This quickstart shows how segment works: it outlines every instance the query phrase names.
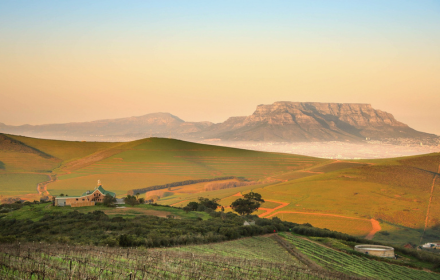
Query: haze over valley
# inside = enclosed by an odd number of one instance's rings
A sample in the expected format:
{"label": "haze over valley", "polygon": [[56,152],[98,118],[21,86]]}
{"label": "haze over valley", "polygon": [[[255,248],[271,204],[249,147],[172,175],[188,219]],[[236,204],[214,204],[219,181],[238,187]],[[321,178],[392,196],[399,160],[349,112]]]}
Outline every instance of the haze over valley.
{"label": "haze over valley", "polygon": [[0,132],[39,138],[78,141],[104,141],[108,142],[131,141],[148,137],[166,137],[204,143],[264,151],[290,153],[327,158],[382,158],[421,154],[440,151],[440,136],[418,131],[395,119],[392,114],[375,109],[368,104],[276,102],[270,105],[259,105],[251,116],[231,117],[224,122],[216,124],[208,121],[200,122],[187,122],[169,113],[152,113],[143,116],[78,123],[11,126],[0,123]]}

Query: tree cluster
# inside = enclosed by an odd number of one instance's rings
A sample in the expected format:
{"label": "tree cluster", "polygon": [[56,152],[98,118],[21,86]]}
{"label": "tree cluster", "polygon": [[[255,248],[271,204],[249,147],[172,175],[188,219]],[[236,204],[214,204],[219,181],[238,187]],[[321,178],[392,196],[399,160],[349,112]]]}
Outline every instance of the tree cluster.
{"label": "tree cluster", "polygon": [[240,198],[233,202],[230,206],[233,210],[243,216],[245,215],[249,215],[258,210],[262,203],[266,202],[262,198],[260,194],[252,192],[249,193],[244,195],[243,198]]}
{"label": "tree cluster", "polygon": [[199,202],[189,202],[188,205],[183,208],[184,212],[194,211],[204,211],[207,209],[215,210],[221,205],[217,202],[221,199],[215,198],[211,199],[202,197],[198,197]]}
{"label": "tree cluster", "polygon": [[143,204],[145,203],[145,199],[143,198],[139,198],[139,193],[137,193],[136,196],[131,195],[127,195],[124,199],[125,204],[127,204],[133,207],[134,206],[139,204]]}

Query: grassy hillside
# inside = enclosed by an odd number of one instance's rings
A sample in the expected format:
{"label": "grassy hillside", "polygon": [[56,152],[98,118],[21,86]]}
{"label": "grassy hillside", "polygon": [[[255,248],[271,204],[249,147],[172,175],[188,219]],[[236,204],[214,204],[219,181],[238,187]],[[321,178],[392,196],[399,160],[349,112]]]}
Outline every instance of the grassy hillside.
{"label": "grassy hillside", "polygon": [[231,188],[215,190],[207,189],[205,183],[177,187],[146,193],[145,197],[159,196],[158,204],[183,206],[201,196],[220,199],[227,212],[232,211],[228,206],[236,199],[250,190],[260,193],[267,202],[255,213],[263,217],[277,217],[291,222],[310,223],[315,226],[398,244],[415,243],[440,240],[440,179],[439,175],[440,154],[433,154],[391,159],[348,161],[328,160],[295,155],[260,152],[199,144],[165,138],[151,138],[125,143],[113,143],[75,142],[35,139],[26,137],[6,135],[8,141],[0,142],[0,195],[4,197],[36,192],[36,183],[48,180],[48,175],[57,179],[47,184],[41,193],[78,195],[94,187],[99,178],[105,187],[120,196],[126,194],[129,190],[194,179],[207,179],[232,175],[249,184]]}
{"label": "grassy hillside", "polygon": [[[0,158],[4,167],[0,172],[7,173],[20,171],[29,173],[39,171],[45,174],[56,175],[57,180],[47,185],[47,189],[50,194],[55,195],[62,193],[72,195],[78,195],[89,189],[94,187],[97,180],[101,180],[106,189],[110,189],[119,195],[123,195],[132,189],[193,179],[201,179],[228,176],[244,177],[249,180],[262,179],[283,172],[311,167],[326,160],[309,157],[259,152],[191,143],[172,139],[151,138],[125,143],[103,143],[75,142],[37,139],[18,136],[7,136],[25,145],[36,149],[50,156],[49,160],[41,157],[34,159],[38,155],[22,152],[0,151],[8,154],[8,157],[2,156]],[[4,186],[4,190],[10,193],[21,183],[11,181]],[[35,190],[35,184],[28,184],[29,191]]]}
{"label": "grassy hillside", "polygon": [[[315,226],[343,232],[358,236],[367,236],[375,240],[401,244],[409,242],[416,244],[440,240],[440,195],[440,178],[437,174],[440,161],[440,154],[430,154],[421,156],[391,159],[351,162],[323,162],[314,167],[301,170],[280,173],[271,177],[284,181],[275,183],[249,186],[210,192],[204,192],[204,196],[221,198],[220,203],[226,207],[243,194],[252,190],[261,194],[270,204],[262,205],[262,209],[256,213],[264,217],[276,217],[289,221],[300,223],[310,223]],[[196,201],[199,194],[184,193],[185,187],[158,201],[159,203],[183,206],[190,201]]]}

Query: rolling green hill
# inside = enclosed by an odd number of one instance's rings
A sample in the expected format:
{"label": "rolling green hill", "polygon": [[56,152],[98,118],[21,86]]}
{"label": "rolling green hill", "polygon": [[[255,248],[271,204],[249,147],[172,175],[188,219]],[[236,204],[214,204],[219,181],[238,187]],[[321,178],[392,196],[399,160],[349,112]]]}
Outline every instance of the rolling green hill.
{"label": "rolling green hill", "polygon": [[[276,217],[293,222],[310,223],[315,226],[397,244],[416,243],[440,240],[440,179],[439,174],[440,154],[378,160],[338,161],[286,154],[268,153],[200,144],[165,138],[149,138],[131,142],[119,143],[77,142],[46,140],[0,134],[0,194],[4,199],[15,195],[32,200],[42,195],[57,195],[61,194],[78,195],[94,187],[97,180],[101,180],[103,186],[121,196],[134,189],[189,180],[235,176],[239,182],[247,182],[234,188],[216,189],[207,189],[205,183],[175,187],[162,191],[146,192],[145,197],[159,196],[158,204],[182,206],[203,196],[212,198],[217,197],[228,213],[231,202],[250,190],[261,193],[266,202],[256,214],[262,217]],[[41,194],[37,194],[37,184],[43,182],[38,189]]]}
{"label": "rolling green hill", "polygon": [[[151,138],[125,143],[75,142],[38,139],[9,135],[3,135],[25,147],[31,147],[47,157],[24,150],[18,151],[0,150],[0,159],[2,163],[0,174],[5,176],[18,172],[22,174],[42,174],[56,176],[56,180],[47,185],[47,191],[53,195],[63,194],[77,195],[83,193],[85,189],[93,188],[97,179],[101,180],[105,187],[121,195],[132,189],[193,179],[202,179],[229,176],[243,177],[249,180],[258,180],[284,172],[312,167],[327,160],[302,156],[259,152],[207,145],[203,145],[178,140],[159,138]],[[5,195],[12,195],[18,185],[22,186],[22,182],[9,180],[2,187],[0,194]],[[35,192],[35,185],[33,181],[22,188],[27,188],[30,193]]]}

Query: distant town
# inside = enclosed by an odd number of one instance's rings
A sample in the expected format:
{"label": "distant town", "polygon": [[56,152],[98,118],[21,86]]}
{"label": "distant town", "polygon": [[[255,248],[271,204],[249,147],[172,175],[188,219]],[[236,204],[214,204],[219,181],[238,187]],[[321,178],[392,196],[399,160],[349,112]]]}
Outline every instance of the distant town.
{"label": "distant town", "polygon": [[262,151],[296,154],[331,159],[369,159],[408,156],[424,154],[436,152],[440,152],[440,140],[437,139],[431,143],[423,144],[418,140],[406,138],[389,138],[382,141],[368,140],[362,143],[332,141],[324,142],[298,142],[294,143],[282,142],[267,142],[233,141],[201,141],[200,143],[217,145],[238,148]]}

